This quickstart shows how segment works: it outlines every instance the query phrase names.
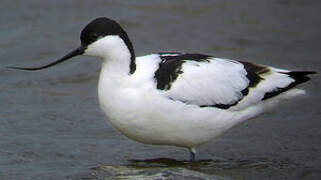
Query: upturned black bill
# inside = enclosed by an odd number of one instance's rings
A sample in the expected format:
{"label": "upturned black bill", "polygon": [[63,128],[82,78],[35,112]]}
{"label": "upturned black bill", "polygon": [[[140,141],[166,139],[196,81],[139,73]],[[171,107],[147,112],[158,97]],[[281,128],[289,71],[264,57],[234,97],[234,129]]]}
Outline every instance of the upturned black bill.
{"label": "upturned black bill", "polygon": [[43,66],[37,67],[26,68],[24,67],[17,67],[13,66],[11,67],[6,67],[8,68],[20,70],[31,71],[35,71],[51,67],[52,66],[56,65],[63,62],[76,56],[81,55],[83,54],[86,48],[82,46],[73,51],[69,53],[60,59],[57,60],[49,64]]}

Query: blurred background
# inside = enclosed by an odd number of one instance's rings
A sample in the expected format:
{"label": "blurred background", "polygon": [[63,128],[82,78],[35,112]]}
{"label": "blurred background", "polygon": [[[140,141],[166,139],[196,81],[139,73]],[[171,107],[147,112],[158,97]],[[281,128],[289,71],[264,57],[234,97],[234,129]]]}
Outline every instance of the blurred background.
{"label": "blurred background", "polygon": [[[100,110],[97,98],[97,84],[100,68],[100,59],[85,57],[78,57],[73,60],[52,68],[36,72],[13,71],[4,68],[11,65],[30,67],[45,64],[61,57],[80,45],[79,34],[83,27],[94,18],[104,16],[117,20],[127,32],[133,43],[137,56],[164,51],[176,51],[205,53],[218,57],[242,60],[296,70],[312,70],[320,72],[321,68],[321,10],[321,1],[305,0],[251,0],[235,1],[215,0],[211,1],[145,0],[135,1],[73,0],[67,1],[63,0],[47,1],[36,0],[22,1],[1,0],[0,10],[0,179],[81,179],[91,172],[90,168],[105,165],[131,165],[130,159],[143,160],[157,158],[167,158],[179,161],[188,159],[188,152],[184,149],[172,147],[157,147],[138,143],[128,139],[111,126]],[[224,136],[199,148],[198,159],[203,160],[208,159],[209,163],[197,166],[196,171],[213,174],[235,179],[318,179],[321,175],[321,146],[320,75],[316,74],[304,87],[307,91],[307,96],[282,104],[274,111],[258,118],[247,122],[231,130]]]}

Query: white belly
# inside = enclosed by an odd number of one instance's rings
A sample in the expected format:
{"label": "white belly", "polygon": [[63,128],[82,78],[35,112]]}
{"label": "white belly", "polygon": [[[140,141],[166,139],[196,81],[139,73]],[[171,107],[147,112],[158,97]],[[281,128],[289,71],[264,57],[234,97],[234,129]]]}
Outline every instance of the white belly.
{"label": "white belly", "polygon": [[99,89],[99,99],[102,109],[106,115],[108,120],[121,132],[128,137],[139,142],[150,144],[171,145],[185,147],[194,147],[204,143],[218,136],[237,123],[238,120],[233,115],[234,113],[222,110],[211,108],[200,108],[197,106],[189,105],[168,99],[161,96],[157,95],[157,90],[151,91],[142,91],[141,89],[137,90],[133,88],[120,88],[120,89],[107,92],[107,90]]}

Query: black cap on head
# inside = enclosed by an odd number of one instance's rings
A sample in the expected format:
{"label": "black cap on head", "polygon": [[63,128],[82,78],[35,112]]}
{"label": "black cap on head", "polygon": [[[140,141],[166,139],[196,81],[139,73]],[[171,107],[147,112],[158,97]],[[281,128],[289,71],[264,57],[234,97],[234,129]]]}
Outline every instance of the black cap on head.
{"label": "black cap on head", "polygon": [[101,17],[95,19],[88,24],[81,32],[80,38],[82,46],[86,47],[100,38],[110,35],[117,35],[123,40],[130,52],[131,56],[130,73],[134,72],[136,68],[135,63],[135,55],[133,46],[127,34],[119,24],[115,21],[111,19],[105,17]]}
{"label": "black cap on head", "polygon": [[121,36],[125,38],[128,37],[126,33],[116,21],[103,17],[99,17],[101,18],[96,18],[96,19],[92,21],[87,25],[85,27],[81,32],[80,39],[83,46],[87,46],[92,43],[96,41],[99,38],[109,35],[117,35]]}

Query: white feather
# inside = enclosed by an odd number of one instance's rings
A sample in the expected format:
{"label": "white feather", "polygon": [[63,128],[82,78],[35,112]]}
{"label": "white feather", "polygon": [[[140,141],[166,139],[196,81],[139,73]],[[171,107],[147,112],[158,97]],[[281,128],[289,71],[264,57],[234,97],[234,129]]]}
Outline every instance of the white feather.
{"label": "white feather", "polygon": [[240,100],[243,96],[241,91],[247,87],[250,81],[246,77],[246,72],[242,64],[235,61],[227,60],[225,59],[213,58],[209,60],[208,58],[209,62],[205,61],[198,62],[194,61],[188,61],[184,63],[182,68],[183,74],[181,74],[173,84],[170,90],[166,94],[173,99],[182,101],[190,104],[201,105],[228,104],[232,104]]}

